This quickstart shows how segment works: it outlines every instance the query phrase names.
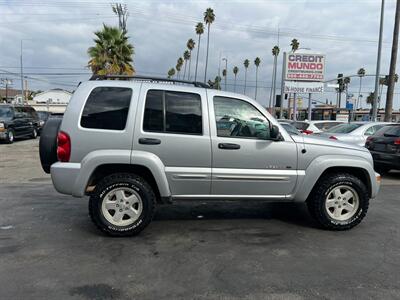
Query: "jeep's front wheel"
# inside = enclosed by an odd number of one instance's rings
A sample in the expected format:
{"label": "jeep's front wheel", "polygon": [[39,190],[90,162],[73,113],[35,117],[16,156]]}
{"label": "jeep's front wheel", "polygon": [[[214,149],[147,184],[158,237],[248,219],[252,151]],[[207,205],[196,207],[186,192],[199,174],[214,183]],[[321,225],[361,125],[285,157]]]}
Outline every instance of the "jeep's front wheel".
{"label": "jeep's front wheel", "polygon": [[151,221],[155,210],[156,197],[150,185],[142,178],[132,174],[121,173],[110,175],[101,180],[97,185],[89,200],[89,212],[92,220],[99,229],[105,233],[114,236],[130,236],[135,235],[142,231]]}
{"label": "jeep's front wheel", "polygon": [[319,181],[317,186],[315,187],[307,201],[307,204],[311,214],[322,228],[333,230],[345,230],[350,229],[360,223],[365,216],[367,212],[369,204],[369,195],[366,187],[362,181],[353,175],[345,173],[338,173],[329,175]]}

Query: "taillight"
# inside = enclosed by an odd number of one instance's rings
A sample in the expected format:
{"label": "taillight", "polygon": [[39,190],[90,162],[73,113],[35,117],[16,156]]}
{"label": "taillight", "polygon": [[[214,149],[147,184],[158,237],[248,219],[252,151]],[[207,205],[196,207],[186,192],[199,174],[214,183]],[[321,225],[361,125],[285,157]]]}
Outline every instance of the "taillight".
{"label": "taillight", "polygon": [[329,139],[336,140],[338,139],[334,136],[330,136]]}
{"label": "taillight", "polygon": [[313,131],[305,129],[301,131],[303,132],[302,133],[309,135],[309,134],[313,134]]}
{"label": "taillight", "polygon": [[400,138],[398,138],[394,140],[394,145],[400,145]]}
{"label": "taillight", "polygon": [[64,162],[68,162],[70,158],[71,150],[71,143],[70,138],[68,134],[62,131],[61,130],[58,134],[57,139],[57,157],[59,161]]}

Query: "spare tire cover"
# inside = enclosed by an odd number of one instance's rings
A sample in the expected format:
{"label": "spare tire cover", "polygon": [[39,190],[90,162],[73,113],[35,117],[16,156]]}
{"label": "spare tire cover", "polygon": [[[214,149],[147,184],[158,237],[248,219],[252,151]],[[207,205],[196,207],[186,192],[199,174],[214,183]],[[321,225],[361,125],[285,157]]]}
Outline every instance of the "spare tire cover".
{"label": "spare tire cover", "polygon": [[57,162],[57,137],[58,133],[62,120],[62,119],[57,118],[52,119],[48,119],[43,128],[41,133],[39,145],[39,151],[42,168],[46,173],[50,173],[50,168],[53,163]]}

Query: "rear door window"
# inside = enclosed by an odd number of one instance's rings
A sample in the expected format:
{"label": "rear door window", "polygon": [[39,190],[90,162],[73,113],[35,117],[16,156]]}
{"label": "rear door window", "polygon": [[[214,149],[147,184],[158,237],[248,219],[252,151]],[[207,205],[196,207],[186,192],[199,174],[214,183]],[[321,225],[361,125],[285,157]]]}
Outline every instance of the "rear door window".
{"label": "rear door window", "polygon": [[144,131],[157,132],[184,134],[191,134],[202,135],[202,122],[201,99],[200,95],[192,93],[157,90],[149,90],[146,97],[145,111],[144,115],[143,128]]}
{"label": "rear door window", "polygon": [[85,128],[112,130],[125,130],[129,108],[132,95],[132,89],[121,87],[98,87],[93,89],[86,102],[81,119],[81,126]]}

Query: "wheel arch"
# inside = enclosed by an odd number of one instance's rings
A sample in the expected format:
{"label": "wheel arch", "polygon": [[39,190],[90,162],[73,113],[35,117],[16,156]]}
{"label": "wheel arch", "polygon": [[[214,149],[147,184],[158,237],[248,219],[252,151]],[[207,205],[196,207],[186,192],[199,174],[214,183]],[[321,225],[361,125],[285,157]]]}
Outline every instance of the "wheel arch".
{"label": "wheel arch", "polygon": [[158,203],[164,203],[169,201],[169,197],[164,195],[160,190],[159,185],[156,178],[150,169],[146,166],[138,164],[130,164],[110,163],[106,163],[108,164],[103,164],[96,167],[90,176],[85,190],[85,195],[90,195],[93,190],[98,182],[103,178],[109,175],[117,173],[129,173],[137,175],[141,177],[148,182],[153,189],[156,195]]}
{"label": "wheel arch", "polygon": [[320,180],[328,174],[342,172],[351,174],[361,180],[367,188],[370,198],[374,198],[379,188],[376,183],[372,182],[372,178],[375,178],[375,173],[372,164],[363,158],[353,157],[333,156],[327,157],[321,156],[313,161],[308,167],[303,178],[299,178],[294,198],[298,202],[302,202],[306,201],[313,190],[318,184]]}

